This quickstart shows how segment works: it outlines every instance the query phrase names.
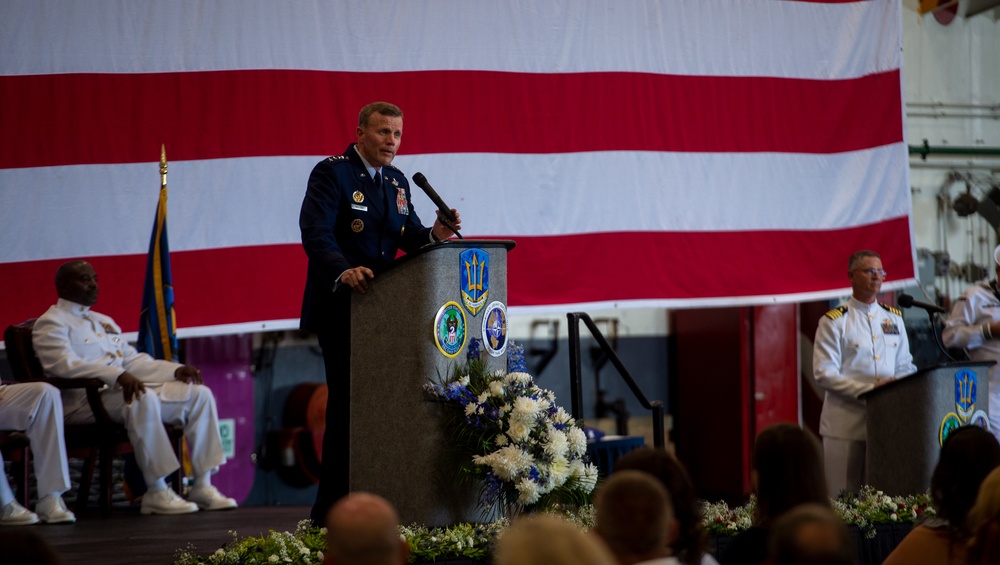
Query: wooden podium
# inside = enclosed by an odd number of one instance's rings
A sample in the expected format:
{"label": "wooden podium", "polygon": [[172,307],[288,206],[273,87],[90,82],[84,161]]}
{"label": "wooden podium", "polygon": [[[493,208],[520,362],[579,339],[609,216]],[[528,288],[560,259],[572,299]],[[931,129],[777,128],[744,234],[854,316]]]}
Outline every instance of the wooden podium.
{"label": "wooden podium", "polygon": [[[478,485],[459,486],[454,465],[449,463],[438,404],[429,400],[423,388],[430,378],[451,375],[454,368],[466,362],[468,345],[472,338],[483,339],[483,321],[497,301],[503,306],[503,316],[492,315],[494,322],[502,317],[504,341],[506,337],[507,252],[515,246],[513,241],[451,240],[427,246],[398,259],[390,268],[376,273],[366,294],[353,293],[351,308],[352,337],[351,345],[350,491],[367,491],[383,496],[397,507],[403,524],[417,523],[434,527],[477,520]],[[489,370],[506,370],[506,353],[493,355],[483,347]],[[437,330],[447,324],[447,332]]]}
{"label": "wooden podium", "polygon": [[920,493],[929,489],[932,475],[938,460],[942,441],[952,429],[965,425],[988,425],[989,369],[995,362],[959,362],[942,364],[922,369],[911,375],[873,390],[861,396],[867,403],[866,483],[893,496]]}

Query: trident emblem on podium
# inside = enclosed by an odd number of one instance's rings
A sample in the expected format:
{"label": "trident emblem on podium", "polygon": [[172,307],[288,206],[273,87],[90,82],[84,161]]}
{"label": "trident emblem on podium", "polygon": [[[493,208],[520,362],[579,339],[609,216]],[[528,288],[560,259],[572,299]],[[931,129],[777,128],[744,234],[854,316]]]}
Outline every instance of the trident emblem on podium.
{"label": "trident emblem on podium", "polygon": [[955,377],[955,394],[956,412],[949,412],[942,420],[939,432],[939,443],[943,445],[944,441],[953,430],[965,425],[975,425],[990,431],[990,426],[988,418],[982,410],[976,410],[977,394],[978,390],[976,373],[965,368],[956,372]]}
{"label": "trident emblem on podium", "polygon": [[489,254],[480,249],[467,249],[460,254],[460,268],[461,292],[464,305],[472,316],[476,316],[486,303],[489,295]]}

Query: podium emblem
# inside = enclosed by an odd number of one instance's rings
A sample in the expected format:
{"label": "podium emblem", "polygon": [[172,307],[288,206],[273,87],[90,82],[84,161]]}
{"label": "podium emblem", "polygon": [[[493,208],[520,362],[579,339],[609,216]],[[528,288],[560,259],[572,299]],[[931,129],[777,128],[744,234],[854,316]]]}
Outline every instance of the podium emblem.
{"label": "podium emblem", "polygon": [[505,352],[508,340],[507,337],[507,314],[504,304],[498,301],[494,301],[487,306],[484,315],[482,326],[483,345],[490,356],[497,357],[502,356]]}
{"label": "podium emblem", "polygon": [[981,427],[989,431],[990,427],[989,420],[984,411],[976,409],[978,385],[978,378],[975,372],[967,369],[963,369],[956,372],[955,377],[955,400],[956,408],[955,412],[949,412],[942,420],[939,431],[939,444],[943,445],[945,440],[951,432],[962,426],[973,425]]}
{"label": "podium emblem", "polygon": [[489,254],[481,249],[467,249],[460,254],[460,275],[462,300],[466,308],[472,316],[476,316],[486,303],[489,295]]}
{"label": "podium emblem", "polygon": [[434,325],[434,337],[437,348],[448,358],[455,358],[465,345],[467,334],[465,313],[457,302],[449,301],[440,308],[436,315]]}

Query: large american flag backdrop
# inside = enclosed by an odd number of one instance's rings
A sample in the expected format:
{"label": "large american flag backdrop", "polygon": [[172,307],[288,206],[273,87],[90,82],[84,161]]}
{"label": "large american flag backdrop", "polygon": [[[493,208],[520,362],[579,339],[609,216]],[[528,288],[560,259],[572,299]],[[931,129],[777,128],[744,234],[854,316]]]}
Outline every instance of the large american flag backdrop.
{"label": "large american flag backdrop", "polygon": [[[358,109],[375,99],[393,101],[405,111],[404,137],[396,163],[408,176],[422,171],[448,203],[461,211],[466,238],[512,238],[518,245],[509,255],[508,302],[515,313],[617,306],[675,307],[796,301],[845,293],[847,256],[861,247],[878,250],[896,283],[913,278],[915,265],[901,87],[901,12],[900,0],[834,1],[724,0],[405,1],[4,0],[0,13],[0,325],[39,315],[55,300],[54,271],[67,258],[88,258],[102,278],[99,310],[114,316],[128,332],[137,328],[148,239],[157,204],[161,143],[169,160],[169,225],[180,335],[296,327],[306,268],[296,220],[309,173],[318,159],[341,152],[354,137]],[[425,222],[433,218],[434,205],[415,188],[414,203]]]}

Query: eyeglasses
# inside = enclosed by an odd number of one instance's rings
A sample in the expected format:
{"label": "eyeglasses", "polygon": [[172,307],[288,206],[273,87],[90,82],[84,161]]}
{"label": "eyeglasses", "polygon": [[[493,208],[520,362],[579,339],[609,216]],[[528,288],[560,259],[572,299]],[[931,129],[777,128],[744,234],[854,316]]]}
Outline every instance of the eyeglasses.
{"label": "eyeglasses", "polygon": [[885,277],[887,273],[882,269],[870,268],[868,269],[854,269],[855,271],[863,273],[872,276],[878,276]]}

